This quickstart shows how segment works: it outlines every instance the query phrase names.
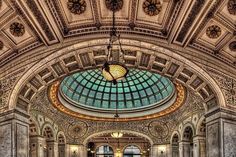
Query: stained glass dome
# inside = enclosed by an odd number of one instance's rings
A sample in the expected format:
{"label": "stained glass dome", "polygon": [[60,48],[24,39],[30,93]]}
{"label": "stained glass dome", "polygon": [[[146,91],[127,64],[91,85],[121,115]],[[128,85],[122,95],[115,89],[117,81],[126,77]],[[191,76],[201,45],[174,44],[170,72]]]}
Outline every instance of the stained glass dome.
{"label": "stained glass dome", "polygon": [[107,110],[112,110],[116,109],[116,105],[119,110],[128,110],[140,108],[144,108],[151,105],[156,104],[162,103],[169,100],[173,96],[175,89],[173,83],[167,78],[155,73],[149,72],[144,70],[134,69],[130,69],[128,74],[125,80],[121,80],[115,85],[110,82],[106,81],[103,77],[99,69],[94,69],[76,73],[67,77],[61,82],[60,87],[60,94],[66,101],[75,106],[81,106],[89,108],[93,108]]}

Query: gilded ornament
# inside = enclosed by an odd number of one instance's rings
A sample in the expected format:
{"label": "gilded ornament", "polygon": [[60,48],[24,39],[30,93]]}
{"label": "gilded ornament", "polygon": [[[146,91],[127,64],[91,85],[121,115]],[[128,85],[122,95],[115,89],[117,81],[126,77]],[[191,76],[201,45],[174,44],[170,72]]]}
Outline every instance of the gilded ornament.
{"label": "gilded ornament", "polygon": [[206,34],[209,38],[214,39],[218,38],[221,34],[221,32],[222,32],[220,27],[216,25],[212,25],[208,27],[206,31]]}
{"label": "gilded ornament", "polygon": [[[114,118],[104,118],[86,115],[71,110],[63,105],[60,101],[58,97],[58,94],[60,83],[61,82],[57,81],[50,87],[49,93],[49,97],[52,104],[52,105],[60,111],[67,114],[78,118],[91,120],[100,121],[114,121]],[[129,118],[119,118],[118,121],[124,121],[122,122],[133,121],[144,120],[148,119],[152,119],[160,117],[166,115],[175,111],[182,106],[184,101],[185,101],[185,91],[184,87],[180,84],[179,83],[175,83],[177,95],[177,97],[173,105],[160,112],[155,113],[150,115],[137,117]]]}
{"label": "gilded ornament", "polygon": [[159,0],[145,0],[143,3],[143,9],[146,14],[150,16],[155,16],[159,14],[162,8],[162,6]]}
{"label": "gilded ornament", "polygon": [[230,14],[235,15],[236,15],[236,0],[228,0],[227,7],[228,10]]}
{"label": "gilded ornament", "polygon": [[234,41],[229,44],[229,48],[230,50],[235,52],[236,50],[236,41]]}
{"label": "gilded ornament", "polygon": [[74,14],[80,15],[81,14],[85,12],[87,4],[86,6],[86,4],[85,0],[68,0],[67,5],[68,9]]}
{"label": "gilded ornament", "polygon": [[105,0],[106,7],[110,10],[112,11],[115,10],[113,11],[118,11],[122,9],[123,5],[123,0]]}
{"label": "gilded ornament", "polygon": [[18,22],[15,22],[11,24],[10,27],[10,31],[12,35],[18,37],[23,36],[25,32],[25,28],[24,25]]}

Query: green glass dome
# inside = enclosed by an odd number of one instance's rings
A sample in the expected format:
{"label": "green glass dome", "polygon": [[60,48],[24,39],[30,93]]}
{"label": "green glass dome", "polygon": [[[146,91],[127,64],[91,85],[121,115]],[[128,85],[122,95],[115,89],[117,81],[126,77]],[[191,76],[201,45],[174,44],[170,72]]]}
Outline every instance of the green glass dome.
{"label": "green glass dome", "polygon": [[76,73],[67,77],[61,82],[60,87],[60,94],[66,101],[75,106],[81,107],[81,106],[94,109],[112,110],[116,109],[116,103],[119,110],[126,110],[142,108],[152,105],[160,104],[167,101],[173,96],[174,92],[174,86],[172,82],[168,79],[158,74],[149,72],[144,70],[134,69],[130,69],[128,74],[125,80],[120,81],[115,85],[110,82],[106,81],[103,77],[99,69],[94,69]]}

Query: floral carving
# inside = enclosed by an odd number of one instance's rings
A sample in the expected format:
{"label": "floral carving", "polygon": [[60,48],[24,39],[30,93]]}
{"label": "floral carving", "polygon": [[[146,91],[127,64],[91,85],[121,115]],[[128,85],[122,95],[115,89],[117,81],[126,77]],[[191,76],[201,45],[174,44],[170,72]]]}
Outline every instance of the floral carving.
{"label": "floral carving", "polygon": [[162,8],[162,6],[159,0],[145,0],[143,3],[143,9],[146,14],[150,16],[155,16],[159,14]]}
{"label": "floral carving", "polygon": [[236,15],[236,0],[228,0],[227,7],[228,10],[230,14],[235,15]]}
{"label": "floral carving", "polygon": [[229,49],[232,51],[236,51],[236,41],[234,41],[229,44]]}
{"label": "floral carving", "polygon": [[208,27],[206,31],[206,34],[209,38],[214,39],[218,38],[221,34],[221,32],[222,32],[220,27],[216,25],[212,25]]}
{"label": "floral carving", "polygon": [[74,14],[80,15],[81,14],[85,12],[86,10],[86,5],[87,7],[85,0],[68,0],[67,5],[68,9]]}
{"label": "floral carving", "polygon": [[163,122],[154,121],[150,123],[148,127],[150,134],[157,138],[162,139],[167,138],[168,134],[169,134],[169,130],[167,124]]}
{"label": "floral carving", "polygon": [[110,10],[112,11],[115,10],[113,11],[118,11],[122,9],[123,5],[123,0],[105,0],[106,7]]}
{"label": "floral carving", "polygon": [[10,31],[12,35],[18,37],[23,36],[25,32],[25,28],[23,24],[16,22],[15,22],[11,24],[10,27]]}
{"label": "floral carving", "polygon": [[75,122],[77,123],[72,123],[68,128],[68,135],[72,138],[76,139],[81,137],[85,135],[87,133],[87,129],[88,127],[86,123],[82,122]]}

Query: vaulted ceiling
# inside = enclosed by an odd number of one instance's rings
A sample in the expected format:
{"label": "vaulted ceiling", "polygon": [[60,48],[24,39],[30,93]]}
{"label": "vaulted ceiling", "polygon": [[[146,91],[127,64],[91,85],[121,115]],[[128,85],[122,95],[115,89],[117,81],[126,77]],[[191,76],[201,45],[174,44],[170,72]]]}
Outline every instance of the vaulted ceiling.
{"label": "vaulted ceiling", "polygon": [[[180,0],[119,0],[116,7],[116,19],[118,30],[121,33],[123,38],[134,38],[139,39],[139,37],[157,41],[159,45],[170,45],[178,50],[195,51],[200,52],[201,54],[209,56],[231,66],[236,66],[236,17],[235,0],[190,0],[188,1]],[[27,56],[32,51],[36,49],[40,50],[49,48],[56,44],[62,46],[72,42],[77,42],[85,40],[107,37],[110,29],[112,13],[111,10],[111,0],[0,0],[0,67],[11,62],[18,57],[23,55]]]}

